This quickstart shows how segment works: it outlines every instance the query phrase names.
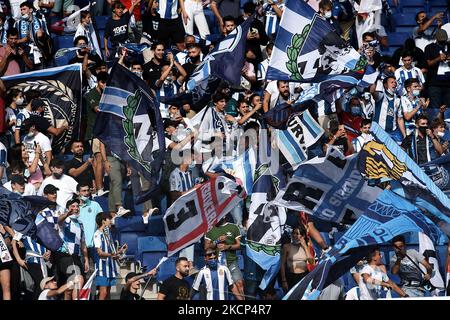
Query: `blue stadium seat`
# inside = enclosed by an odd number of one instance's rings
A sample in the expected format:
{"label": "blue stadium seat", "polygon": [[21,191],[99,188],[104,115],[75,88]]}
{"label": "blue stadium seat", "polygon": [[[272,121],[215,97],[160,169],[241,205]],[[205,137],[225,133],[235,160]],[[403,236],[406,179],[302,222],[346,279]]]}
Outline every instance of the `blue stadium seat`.
{"label": "blue stadium seat", "polygon": [[138,232],[123,232],[119,233],[119,241],[121,245],[125,244],[125,242],[128,246],[128,248],[126,252],[126,256],[129,257],[133,257],[137,254],[138,250],[138,238],[146,235],[144,234],[146,233]]}
{"label": "blue stadium seat", "polygon": [[395,32],[393,33],[389,33],[388,36],[389,46],[399,47],[403,46],[405,41],[409,38],[411,37],[411,33],[399,32]]}
{"label": "blue stadium seat", "polygon": [[162,264],[158,272],[157,277],[158,282],[162,282],[163,281],[169,277],[175,274],[176,270],[175,265],[175,260],[178,258],[175,256],[171,256]]}
{"label": "blue stadium seat", "polygon": [[436,6],[442,7],[446,7],[447,5],[447,0],[433,0],[429,1],[429,6],[434,7],[438,7]]}
{"label": "blue stadium seat", "polygon": [[164,237],[165,235],[165,231],[163,217],[162,215],[156,215],[158,216],[154,216],[150,217],[146,229],[147,234],[151,236]]}
{"label": "blue stadium seat", "polygon": [[107,195],[100,197],[96,197],[92,199],[97,202],[98,202],[101,207],[103,211],[109,211],[108,198],[108,194],[105,194]]}
{"label": "blue stadium seat", "polygon": [[106,26],[107,21],[109,17],[110,16],[96,16],[95,18],[96,26],[97,30],[104,30]]}
{"label": "blue stadium seat", "polygon": [[141,254],[143,255],[139,255],[138,258],[142,263],[142,264],[146,269],[144,270],[149,271],[153,269],[153,268],[157,266],[157,265],[161,259],[162,258],[166,256],[167,252],[145,252]]}
{"label": "blue stadium seat", "polygon": [[[406,7],[417,7],[424,6],[425,4],[425,0],[409,0],[405,1],[401,1],[401,6]],[[432,2],[435,1],[437,0],[432,0]]]}
{"label": "blue stadium seat", "polygon": [[143,222],[142,218],[140,217],[133,216],[131,217],[119,217],[115,219],[115,225],[116,227],[121,233],[126,232],[140,232],[146,235],[146,231],[147,227]]}
{"label": "blue stadium seat", "polygon": [[244,256],[242,254],[238,254],[237,256],[238,260],[238,265],[240,270],[243,271],[244,269]]}
{"label": "blue stadium seat", "polygon": [[[415,15],[415,13],[405,13],[403,14],[396,14],[394,19],[396,27],[405,26],[410,26],[408,27],[415,26],[416,26]],[[412,30],[409,31],[412,32]]]}
{"label": "blue stadium seat", "polygon": [[138,245],[138,252],[142,253],[145,252],[154,252],[167,251],[167,246],[164,238],[160,237],[148,236],[144,236],[146,237],[141,237],[137,239]]}
{"label": "blue stadium seat", "polygon": [[62,36],[58,36],[54,37],[54,46],[56,51],[62,48],[69,48],[73,47],[73,36],[67,35],[68,36],[64,35]]}

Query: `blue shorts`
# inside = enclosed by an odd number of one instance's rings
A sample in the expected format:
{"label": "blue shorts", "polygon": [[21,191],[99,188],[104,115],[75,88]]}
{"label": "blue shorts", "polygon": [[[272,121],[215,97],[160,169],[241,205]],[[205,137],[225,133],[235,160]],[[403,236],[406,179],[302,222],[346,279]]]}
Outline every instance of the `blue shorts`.
{"label": "blue shorts", "polygon": [[102,276],[96,276],[95,281],[96,286],[105,287],[111,287],[116,285],[116,278],[109,278]]}

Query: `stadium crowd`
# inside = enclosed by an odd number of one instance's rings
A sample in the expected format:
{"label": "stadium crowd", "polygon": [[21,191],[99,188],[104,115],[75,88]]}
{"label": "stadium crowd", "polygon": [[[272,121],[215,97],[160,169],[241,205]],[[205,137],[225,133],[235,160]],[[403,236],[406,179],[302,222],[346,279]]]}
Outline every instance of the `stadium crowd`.
{"label": "stadium crowd", "polygon": [[[283,103],[292,104],[311,84],[265,79],[280,22],[286,8],[283,0],[272,0],[241,3],[235,0],[145,0],[97,1],[92,9],[79,11],[79,24],[71,30],[63,31],[73,36],[74,56],[69,63],[82,63],[83,100],[80,136],[58,153],[52,151],[52,142],[71,128],[66,124],[51,125],[45,114],[46,105],[39,90],[7,89],[0,80],[0,175],[3,187],[22,196],[40,195],[54,203],[39,212],[34,219],[38,234],[52,240],[53,248],[46,248],[37,239],[23,235],[7,225],[0,225],[1,245],[5,245],[11,257],[0,261],[0,284],[2,300],[35,300],[82,299],[83,287],[95,270],[92,299],[111,299],[111,287],[118,287],[121,266],[127,255],[127,243],[117,243],[121,220],[147,225],[152,217],[162,215],[178,199],[200,184],[219,174],[206,171],[194,155],[183,153],[182,161],[176,165],[170,158],[174,151],[192,150],[197,141],[198,126],[192,121],[201,110],[187,103],[177,105],[165,104],[160,98],[172,97],[187,90],[187,84],[197,68],[216,45],[252,15],[257,14],[248,33],[240,87],[221,82],[208,105],[215,123],[213,136],[201,137],[202,148],[207,148],[217,135],[224,137],[234,157],[251,147],[240,139],[247,130],[258,129],[263,114]],[[448,22],[448,10],[431,15],[424,11],[416,12],[416,26],[398,50],[390,51],[386,29],[391,30],[393,15],[388,1],[382,0],[382,11],[358,14],[359,0],[311,1],[319,14],[379,72],[377,82],[363,89],[351,88],[331,104],[325,100],[311,101],[311,114],[325,133],[307,151],[308,159],[324,155],[331,145],[347,156],[360,151],[365,143],[373,139],[370,130],[372,121],[377,122],[408,154],[417,164],[424,164],[448,153],[450,137],[446,122],[446,111],[450,101],[450,78],[441,77],[441,67],[450,68],[450,35],[443,26]],[[346,224],[332,225],[326,224],[303,212],[287,211],[288,218],[283,230],[280,272],[264,290],[258,289],[265,270],[244,254],[244,269],[239,264],[239,256],[244,252],[251,197],[247,197],[201,239],[202,255],[194,255],[194,245],[184,248],[175,262],[175,273],[158,285],[157,299],[203,299],[210,300],[279,299],[313,269],[321,255],[329,250],[331,243],[323,237],[323,232],[346,231]],[[119,63],[144,80],[153,94],[163,119],[167,152],[158,196],[144,203],[142,213],[124,203],[123,190],[131,190],[133,196],[149,188],[149,182],[128,163],[119,159],[94,134],[99,105],[113,63]],[[73,13],[73,4],[82,7],[87,3],[75,0],[44,0],[22,3],[2,0],[0,18],[2,45],[0,49],[0,77],[55,67],[53,39],[57,37],[55,23]],[[395,254],[384,266],[378,248],[351,270],[357,286],[346,294],[342,281],[337,281],[322,292],[320,299],[376,299],[385,295],[383,288],[393,289],[400,297],[425,295],[424,280],[430,280],[432,269],[426,258],[416,250],[407,248],[404,237],[400,235],[391,241]],[[141,298],[142,280],[156,277],[158,269],[147,265],[147,270],[128,273],[121,288],[120,299],[136,300]],[[96,16],[108,16],[102,40],[104,52],[96,52],[90,26]],[[125,43],[149,44],[142,54],[135,54],[125,47]],[[360,34],[361,27],[369,18],[378,21]],[[212,11],[215,25],[204,17],[207,9]],[[388,271],[401,279],[396,285],[388,276]],[[281,155],[280,164],[286,167],[288,161]],[[200,135],[209,124],[200,123]],[[419,271],[417,264],[422,264],[426,272]],[[398,7],[402,0],[389,2]]]}

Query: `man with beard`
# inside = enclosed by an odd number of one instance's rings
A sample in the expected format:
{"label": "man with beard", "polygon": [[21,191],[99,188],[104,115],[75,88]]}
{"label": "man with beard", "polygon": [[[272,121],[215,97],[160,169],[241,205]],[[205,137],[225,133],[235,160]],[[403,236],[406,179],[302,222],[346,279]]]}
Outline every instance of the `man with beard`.
{"label": "man with beard", "polygon": [[19,62],[23,61],[28,68],[33,68],[33,63],[27,56],[22,48],[17,46],[17,42],[19,35],[17,28],[12,28],[7,30],[7,45],[3,47],[0,47],[0,75],[3,76],[15,75],[20,73],[20,67]]}
{"label": "man with beard", "polygon": [[199,44],[195,43],[194,44],[190,44],[188,48],[188,56],[187,63],[183,64],[182,68],[186,71],[187,75],[186,79],[186,83],[188,82],[191,76],[197,67],[201,62],[201,55],[202,55],[201,51],[201,47]]}
{"label": "man with beard", "polygon": [[184,278],[189,275],[189,266],[188,259],[184,257],[180,257],[175,261],[176,271],[175,275],[171,276],[163,282],[158,293],[157,300],[189,300],[190,296],[190,285]]}
{"label": "man with beard", "polygon": [[283,103],[287,103],[291,104],[293,101],[293,91],[288,81],[283,81],[279,80],[277,81],[273,81],[268,84],[264,92],[263,110],[266,112],[278,105]]}
{"label": "man with beard", "polygon": [[50,167],[52,175],[46,178],[42,183],[38,191],[38,195],[41,196],[43,195],[43,191],[48,184],[51,184],[58,188],[57,195],[57,204],[65,208],[67,201],[71,199],[73,195],[77,193],[77,182],[73,178],[69,176],[64,174],[64,165],[62,161],[58,158],[54,158],[50,163]]}
{"label": "man with beard", "polygon": [[71,145],[71,151],[74,156],[71,160],[66,163],[65,168],[66,169],[65,173],[74,178],[77,183],[83,185],[87,185],[91,188],[95,187],[94,173],[93,168],[93,161],[94,161],[92,157],[88,158],[87,161],[83,161],[84,147],[83,142],[79,140],[74,140]]}

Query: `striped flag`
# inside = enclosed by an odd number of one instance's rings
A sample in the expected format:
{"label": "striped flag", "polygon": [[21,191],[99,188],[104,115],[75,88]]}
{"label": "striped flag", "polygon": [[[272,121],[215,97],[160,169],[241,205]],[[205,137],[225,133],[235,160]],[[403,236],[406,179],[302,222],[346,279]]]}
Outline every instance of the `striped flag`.
{"label": "striped flag", "polygon": [[93,282],[94,279],[98,271],[98,269],[95,269],[95,270],[88,280],[84,285],[82,289],[80,290],[79,295],[79,300],[90,300],[91,289]]}
{"label": "striped flag", "polygon": [[277,140],[277,144],[280,150],[293,168],[295,170],[300,164],[307,159],[306,149],[316,143],[323,134],[324,132],[323,128],[315,121],[308,109],[299,115],[291,118],[288,122],[286,130],[276,130]]}

